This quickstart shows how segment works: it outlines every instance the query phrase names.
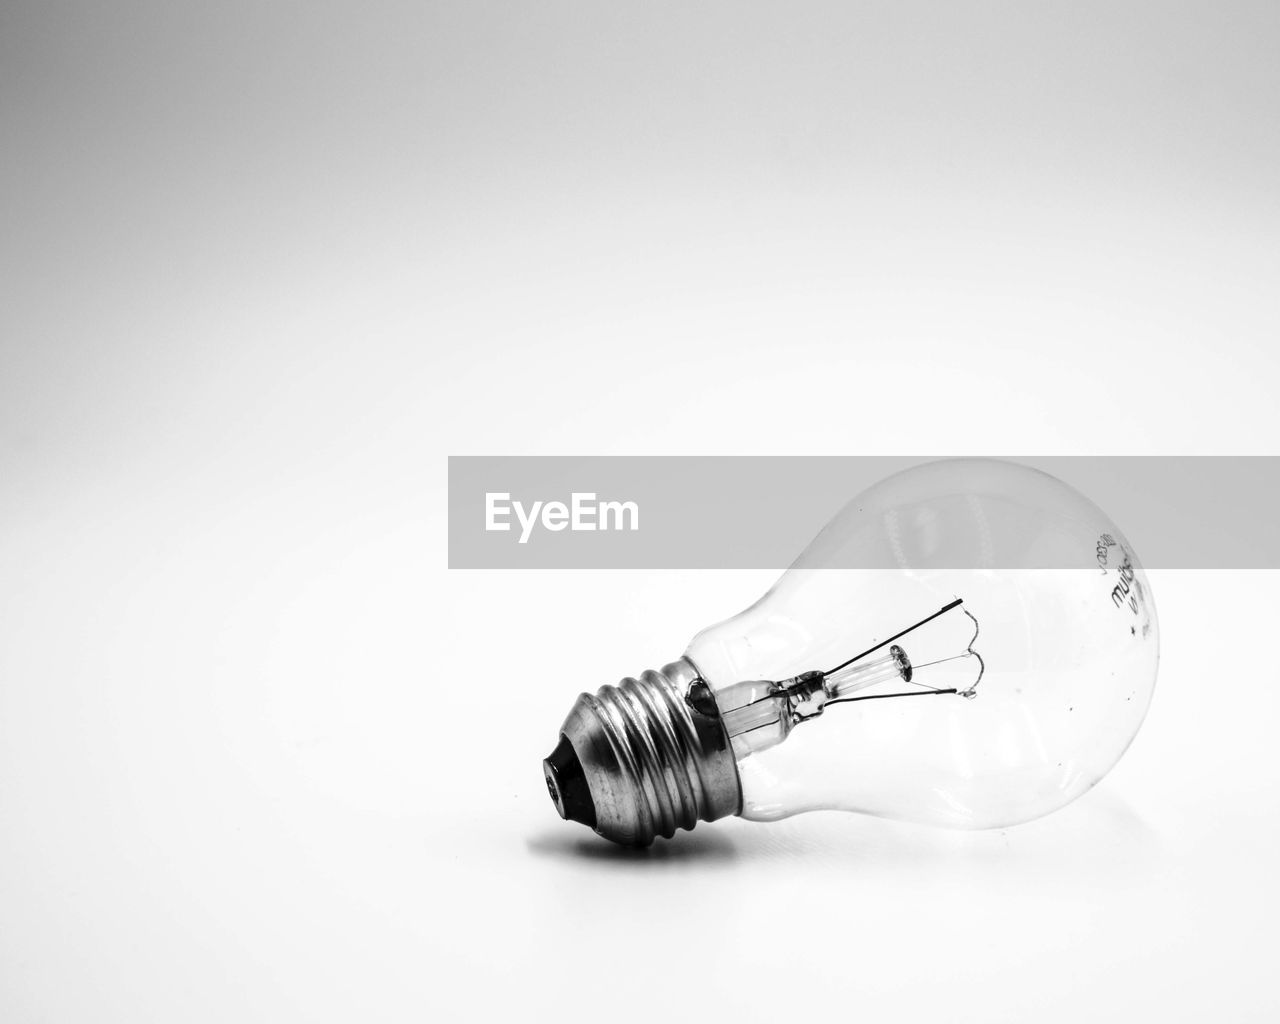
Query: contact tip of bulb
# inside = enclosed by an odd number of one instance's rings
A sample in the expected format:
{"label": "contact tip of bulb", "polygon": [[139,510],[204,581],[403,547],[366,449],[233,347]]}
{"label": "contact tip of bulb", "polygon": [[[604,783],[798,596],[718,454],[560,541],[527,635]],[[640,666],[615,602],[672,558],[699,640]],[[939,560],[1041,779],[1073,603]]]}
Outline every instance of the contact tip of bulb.
{"label": "contact tip of bulb", "polygon": [[558,812],[563,819],[576,821],[592,828],[596,826],[596,813],[588,782],[577,754],[568,739],[562,734],[555,749],[543,762],[544,775],[550,796]]}

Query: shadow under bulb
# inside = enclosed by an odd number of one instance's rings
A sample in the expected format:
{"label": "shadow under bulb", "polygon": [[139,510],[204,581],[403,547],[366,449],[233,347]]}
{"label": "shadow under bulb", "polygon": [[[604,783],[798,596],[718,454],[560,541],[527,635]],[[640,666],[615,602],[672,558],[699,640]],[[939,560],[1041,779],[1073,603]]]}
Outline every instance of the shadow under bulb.
{"label": "shadow under bulb", "polygon": [[543,769],[549,792],[561,816],[590,826],[607,839],[636,846],[731,814],[765,822],[816,809],[837,809],[958,828],[993,828],[1023,822],[1056,810],[1087,791],[1116,764],[1142,723],[1155,686],[1159,628],[1149,586],[1129,542],[1100,509],[1057,478],[1012,462],[957,458],[918,466],[873,485],[843,508],[766,595],[742,613],[700,633],[674,663],[578,698]]}

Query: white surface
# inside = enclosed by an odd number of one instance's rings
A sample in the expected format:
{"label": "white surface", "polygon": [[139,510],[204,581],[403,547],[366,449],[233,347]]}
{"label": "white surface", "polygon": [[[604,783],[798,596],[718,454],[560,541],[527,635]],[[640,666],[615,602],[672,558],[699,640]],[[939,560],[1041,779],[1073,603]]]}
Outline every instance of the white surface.
{"label": "white surface", "polygon": [[519,14],[464,5],[195,8],[6,9],[0,40],[4,128],[0,415],[0,1016],[6,1021],[307,1021],[460,1019],[1273,1020],[1278,831],[1276,574],[1152,573],[1165,645],[1153,712],[1132,750],[1096,791],[1058,815],[1005,833],[955,835],[832,813],[770,826],[726,821],[639,856],[616,852],[554,816],[538,768],[575,693],[674,657],[697,628],[755,598],[772,574],[452,574],[445,568],[444,456],[471,453],[1274,453],[1277,434],[1277,19],[1273,5],[1073,6],[1056,15],[1009,9],[678,8],[626,15],[550,5]]}

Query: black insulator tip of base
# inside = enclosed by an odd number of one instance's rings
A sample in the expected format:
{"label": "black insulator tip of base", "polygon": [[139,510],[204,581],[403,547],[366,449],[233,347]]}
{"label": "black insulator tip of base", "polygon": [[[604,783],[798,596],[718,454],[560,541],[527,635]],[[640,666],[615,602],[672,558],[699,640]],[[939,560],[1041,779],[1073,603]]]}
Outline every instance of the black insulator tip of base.
{"label": "black insulator tip of base", "polygon": [[544,773],[549,793],[561,817],[581,823],[592,828],[596,826],[596,811],[587,780],[577,755],[568,739],[562,734],[555,749],[543,762]]}

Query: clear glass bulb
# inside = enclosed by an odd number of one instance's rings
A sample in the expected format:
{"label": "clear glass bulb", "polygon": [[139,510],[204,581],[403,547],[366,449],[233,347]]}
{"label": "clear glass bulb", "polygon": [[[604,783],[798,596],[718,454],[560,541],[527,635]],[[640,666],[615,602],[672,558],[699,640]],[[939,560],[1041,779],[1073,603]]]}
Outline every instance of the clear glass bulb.
{"label": "clear glass bulb", "polygon": [[1048,814],[1084,793],[1115,765],[1140,727],[1153,692],[1158,658],[1158,626],[1149,586],[1130,544],[1102,511],[1062,481],[1015,463],[957,458],[921,465],[879,482],[847,503],[763,598],[740,614],[699,633],[679,662],[582,697],[562,729],[561,745],[545,763],[548,785],[562,815],[586,822],[611,839],[638,843],[729,814],[769,821],[812,809],[838,809],[959,828],[1000,827]]}
{"label": "clear glass bulb", "polygon": [[[1045,473],[996,460],[946,460],[910,469],[876,484],[846,505],[766,595],[744,612],[697,635],[686,655],[713,693],[732,740],[742,787],[742,816],[766,821],[813,809],[834,808],[962,828],[996,827],[1026,821],[1057,809],[1085,792],[1115,765],[1142,723],[1155,685],[1159,632],[1149,586],[1129,543],[1103,512],[1078,492]],[[826,673],[817,691],[759,701],[763,681],[789,681],[807,673]],[[764,718],[777,709],[778,725],[739,721],[743,717]]]}

